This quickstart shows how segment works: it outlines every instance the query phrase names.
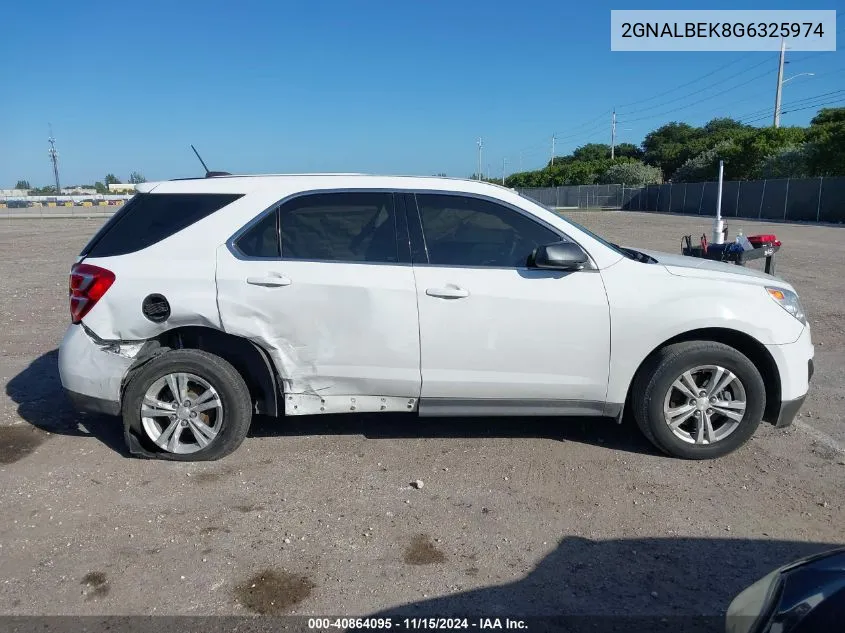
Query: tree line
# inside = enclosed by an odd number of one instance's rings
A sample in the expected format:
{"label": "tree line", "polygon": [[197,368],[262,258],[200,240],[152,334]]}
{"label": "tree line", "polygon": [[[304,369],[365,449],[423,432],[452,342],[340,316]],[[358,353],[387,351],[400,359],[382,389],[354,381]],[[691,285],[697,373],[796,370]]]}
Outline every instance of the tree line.
{"label": "tree line", "polygon": [[[95,189],[98,194],[110,194],[108,184],[120,184],[123,182],[112,173],[108,173],[102,181],[97,181],[93,184],[88,184],[76,185],[69,187],[62,187],[65,189]],[[59,194],[54,185],[49,185],[41,187],[31,187],[29,180],[18,180],[14,188],[21,190],[28,190],[30,195],[55,195]],[[146,178],[140,172],[134,171],[129,175],[128,183],[135,184],[146,182]]]}
{"label": "tree line", "polygon": [[754,127],[730,118],[716,118],[699,127],[680,122],[670,122],[647,134],[640,146],[627,143],[617,145],[612,160],[610,145],[591,143],[578,148],[568,155],[555,157],[541,169],[511,174],[504,180],[507,187],[542,187],[589,184],[616,184],[641,185],[665,182],[698,182],[717,179],[719,159],[724,161],[725,178],[731,180],[747,180],[763,178],[792,178],[845,175],[845,108],[825,108],[820,110],[807,127]]}

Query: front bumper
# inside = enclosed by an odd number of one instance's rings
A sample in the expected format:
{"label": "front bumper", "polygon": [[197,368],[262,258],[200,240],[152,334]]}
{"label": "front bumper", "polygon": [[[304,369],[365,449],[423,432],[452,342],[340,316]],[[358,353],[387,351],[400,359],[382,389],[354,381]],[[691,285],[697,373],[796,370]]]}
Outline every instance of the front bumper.
{"label": "front bumper", "polygon": [[[784,428],[790,426],[793,422],[804,402],[806,398],[806,393],[805,395],[795,399],[781,402],[780,411],[774,426],[777,428]],[[812,357],[807,364],[807,379],[808,383],[812,378],[814,371],[814,363]]]}
{"label": "front bumper", "polygon": [[82,394],[72,391],[66,390],[66,394],[76,410],[94,413],[100,413],[113,416],[120,416],[121,403],[118,401],[113,401]]}
{"label": "front bumper", "polygon": [[59,349],[58,361],[60,378],[63,386],[74,405],[81,410],[105,413],[115,415],[119,413],[121,396],[121,385],[128,370],[133,363],[133,359],[115,352],[106,350],[103,344],[95,342],[82,325],[71,325],[66,332]]}

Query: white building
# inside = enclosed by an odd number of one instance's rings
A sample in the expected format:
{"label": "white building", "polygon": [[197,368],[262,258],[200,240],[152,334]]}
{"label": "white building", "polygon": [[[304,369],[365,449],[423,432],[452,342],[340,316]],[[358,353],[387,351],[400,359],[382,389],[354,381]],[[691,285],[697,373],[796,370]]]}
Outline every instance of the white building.
{"label": "white building", "polygon": [[79,187],[67,187],[61,189],[61,193],[65,195],[93,195],[97,194],[97,190],[93,188]]}
{"label": "white building", "polygon": [[112,183],[108,185],[109,192],[134,192],[136,188],[136,185],[131,183]]}

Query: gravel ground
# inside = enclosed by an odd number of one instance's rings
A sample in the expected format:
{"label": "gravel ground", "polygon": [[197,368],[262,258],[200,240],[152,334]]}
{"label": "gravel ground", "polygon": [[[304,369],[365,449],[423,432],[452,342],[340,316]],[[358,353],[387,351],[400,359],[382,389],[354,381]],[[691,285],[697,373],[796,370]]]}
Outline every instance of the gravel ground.
{"label": "gravel ground", "polygon": [[[217,463],[179,464],[126,458],[118,420],[74,413],[60,392],[55,351],[68,320],[66,277],[70,262],[103,220],[5,220],[0,225],[2,355],[0,377],[5,385],[0,420],[0,561],[0,614],[110,614],[235,615],[263,614],[364,615],[384,610],[442,615],[458,612],[498,615],[597,613],[719,615],[737,592],[781,563],[843,542],[845,461],[842,413],[845,396],[845,294],[845,228],[742,222],[745,233],[774,232],[784,241],[777,272],[796,285],[810,314],[817,346],[817,372],[800,423],[782,432],[765,425],[744,449],[714,462],[684,462],[656,454],[631,426],[593,420],[501,419],[422,420],[398,416],[300,418],[290,421],[257,420],[250,437],[234,455]],[[614,241],[677,253],[681,234],[710,232],[706,219],[615,212],[570,215]]]}

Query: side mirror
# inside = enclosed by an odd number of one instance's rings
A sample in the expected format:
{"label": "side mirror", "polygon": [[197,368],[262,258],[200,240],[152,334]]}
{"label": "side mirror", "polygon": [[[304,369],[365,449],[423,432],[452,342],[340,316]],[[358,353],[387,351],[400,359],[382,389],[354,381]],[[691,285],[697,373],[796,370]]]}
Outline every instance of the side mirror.
{"label": "side mirror", "polygon": [[574,271],[583,269],[587,264],[589,260],[588,256],[584,250],[575,243],[562,241],[556,243],[540,246],[535,251],[533,257],[533,267],[543,269],[547,269],[567,271]]}

